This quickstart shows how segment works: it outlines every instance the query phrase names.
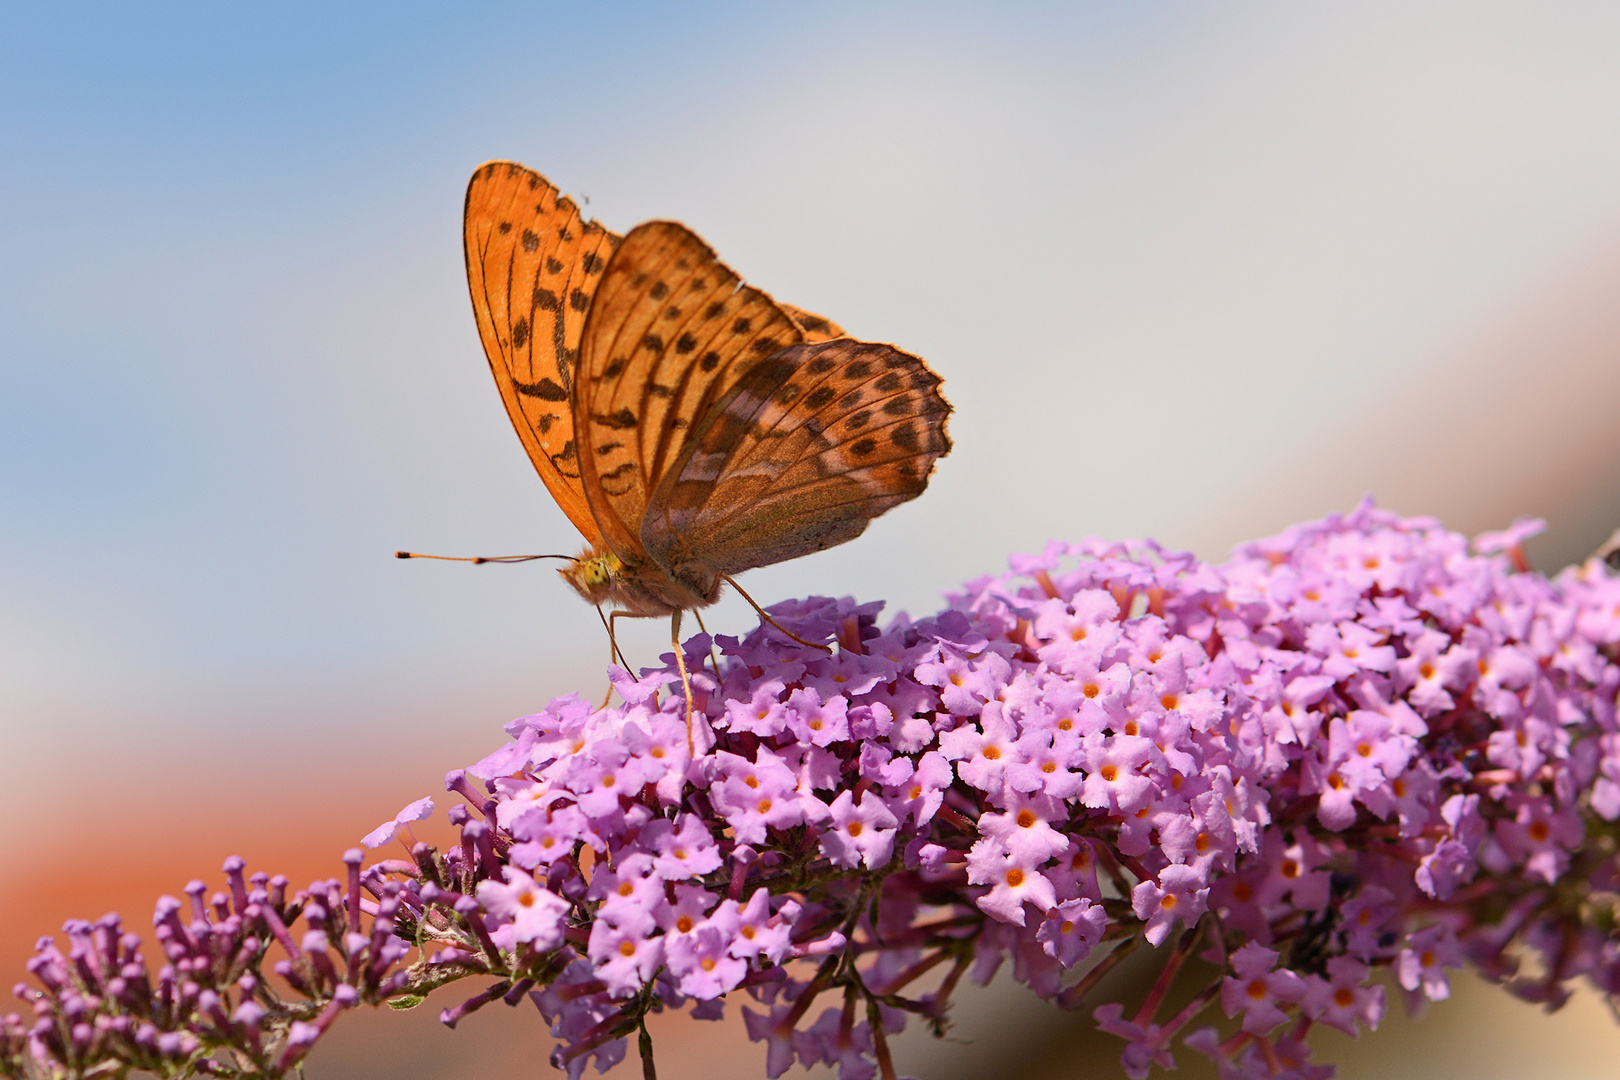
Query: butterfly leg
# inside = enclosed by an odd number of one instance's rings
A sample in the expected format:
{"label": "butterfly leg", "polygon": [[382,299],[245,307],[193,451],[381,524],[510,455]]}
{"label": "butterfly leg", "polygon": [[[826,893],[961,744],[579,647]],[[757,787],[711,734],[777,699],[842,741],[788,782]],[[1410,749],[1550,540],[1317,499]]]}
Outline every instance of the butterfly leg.
{"label": "butterfly leg", "polygon": [[611,620],[603,617],[599,607],[598,610],[599,618],[602,618],[609,635],[610,645],[610,663],[616,663],[628,673],[630,669],[622,652],[617,645],[614,620],[621,616],[628,617],[634,617],[632,613],[620,611],[612,612]]}
{"label": "butterfly leg", "polygon": [[689,757],[695,757],[692,728],[693,718],[693,693],[689,673],[685,662],[684,653],[679,636],[682,612],[678,610],[672,615],[671,628],[671,636],[678,669],[682,682],[685,704],[687,735]]}
{"label": "butterfly leg", "polygon": [[727,583],[750,604],[759,615],[761,619],[796,642],[831,653],[831,647],[824,644],[808,641],[802,638],[783,627],[772,618],[746,591],[742,589],[730,575],[721,574],[720,578]]}
{"label": "butterfly leg", "polygon": [[[615,629],[616,619],[621,616],[632,616],[629,612],[613,612],[610,618],[603,615],[599,606],[596,610],[608,633],[610,644],[610,665],[616,663],[628,673],[629,669],[622,652],[617,645]],[[607,692],[600,708],[606,708],[611,699],[612,693],[612,683],[610,678]]]}
{"label": "butterfly leg", "polygon": [[[717,655],[714,646],[714,640],[712,635],[710,635],[710,657],[718,684],[721,674]],[[708,632],[699,612],[695,608],[693,614],[699,625],[702,632],[707,635]]]}

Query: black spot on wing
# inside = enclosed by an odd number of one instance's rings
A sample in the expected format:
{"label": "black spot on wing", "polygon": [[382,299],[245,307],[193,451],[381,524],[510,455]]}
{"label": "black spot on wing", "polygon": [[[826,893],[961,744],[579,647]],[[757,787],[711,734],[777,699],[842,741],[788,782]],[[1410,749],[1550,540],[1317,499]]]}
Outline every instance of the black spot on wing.
{"label": "black spot on wing", "polygon": [[844,371],[845,377],[851,380],[866,379],[871,373],[871,363],[866,360],[855,360],[845,366]]}
{"label": "black spot on wing", "polygon": [[559,310],[561,305],[557,293],[550,289],[536,287],[533,292],[533,306],[542,310],[555,312]]}
{"label": "black spot on wing", "polygon": [[548,377],[544,377],[534,382],[513,381],[514,390],[521,395],[537,398],[541,400],[556,402],[566,402],[569,396],[566,390],[556,382]]}
{"label": "black spot on wing", "polygon": [[819,409],[830,403],[836,396],[836,391],[830,387],[821,386],[806,396],[805,405],[812,409]]}
{"label": "black spot on wing", "polygon": [[584,271],[588,275],[593,275],[601,272],[605,265],[605,261],[601,257],[594,253],[588,253],[582,260],[581,265]]}
{"label": "black spot on wing", "polygon": [[894,393],[902,388],[901,380],[896,372],[890,371],[878,379],[874,385],[875,389],[884,393]]}
{"label": "black spot on wing", "polygon": [[699,362],[699,367],[702,371],[707,372],[713,371],[720,362],[721,358],[718,352],[712,351],[707,351]]}
{"label": "black spot on wing", "polygon": [[749,376],[750,382],[757,386],[767,386],[784,381],[795,373],[796,365],[788,359],[778,358],[765,361],[750,369]]}
{"label": "black spot on wing", "polygon": [[640,420],[633,411],[626,407],[612,413],[592,413],[592,421],[604,427],[616,430],[625,430],[637,428]]}
{"label": "black spot on wing", "polygon": [[569,299],[569,304],[575,311],[584,312],[589,308],[592,298],[581,290],[576,288],[571,293]]}
{"label": "black spot on wing", "polygon": [[560,273],[564,268],[564,264],[559,260],[552,256],[548,256],[546,260],[545,267],[547,272],[554,275]]}
{"label": "black spot on wing", "polygon": [[658,301],[662,300],[667,297],[670,291],[669,287],[665,281],[658,281],[653,285],[649,291],[649,295],[653,300]]}
{"label": "black spot on wing", "polygon": [[683,354],[689,353],[695,349],[697,344],[697,339],[690,333],[683,333],[676,343],[675,347],[676,353]]}
{"label": "black spot on wing", "polygon": [[512,325],[512,344],[514,348],[523,348],[528,341],[530,333],[530,324],[527,318],[521,317]]}
{"label": "black spot on wing", "polygon": [[812,375],[822,375],[836,368],[836,362],[827,356],[818,356],[809,363],[806,368],[807,372]]}
{"label": "black spot on wing", "polygon": [[851,454],[858,458],[868,456],[876,450],[876,441],[870,438],[863,438],[850,445],[850,450]]}

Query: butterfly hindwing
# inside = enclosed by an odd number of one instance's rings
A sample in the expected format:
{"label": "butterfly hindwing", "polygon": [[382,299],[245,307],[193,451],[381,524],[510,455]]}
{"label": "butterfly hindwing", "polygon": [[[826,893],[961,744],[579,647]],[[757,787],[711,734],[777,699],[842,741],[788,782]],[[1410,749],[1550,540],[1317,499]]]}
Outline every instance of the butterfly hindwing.
{"label": "butterfly hindwing", "polygon": [[[797,321],[760,290],[749,288],[695,234],[673,222],[650,222],[629,231],[609,261],[594,300],[581,348],[581,364],[574,399],[584,490],[606,543],[624,558],[645,559],[641,524],[650,497],[690,441],[695,423],[734,385],[763,360],[803,340],[805,333]],[[800,313],[824,329],[832,326],[814,315]]]}
{"label": "butterfly hindwing", "polygon": [[641,532],[646,552],[667,568],[695,559],[718,573],[732,574],[834,546],[858,535],[873,518],[924,490],[935,460],[951,448],[945,425],[951,408],[938,392],[940,380],[923,361],[890,346],[842,339],[792,345],[749,370],[705,414],[673,471],[652,495]]}
{"label": "butterfly hindwing", "polygon": [[464,219],[464,246],[470,293],[482,343],[511,421],[543,482],[575,526],[593,543],[601,540],[580,474],[570,396],[589,310],[618,237],[594,222],[584,223],[576,205],[540,175],[513,162],[491,162],[477,169],[468,186]]}

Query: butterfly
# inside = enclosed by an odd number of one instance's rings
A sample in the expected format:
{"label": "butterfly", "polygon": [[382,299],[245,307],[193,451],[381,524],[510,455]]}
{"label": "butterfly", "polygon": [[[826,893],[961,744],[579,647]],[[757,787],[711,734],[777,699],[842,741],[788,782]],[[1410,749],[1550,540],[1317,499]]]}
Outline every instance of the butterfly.
{"label": "butterfly", "polygon": [[506,410],[541,480],[589,545],[560,575],[590,603],[613,605],[615,616],[670,617],[690,715],[692,695],[678,638],[681,613],[713,604],[733,575],[838,545],[859,535],[873,518],[923,492],[936,460],[952,448],[945,426],[951,409],[938,390],[942,380],[919,358],[888,345],[851,340],[837,325],[750,287],[689,229],[670,221],[647,222],[620,236],[583,217],[575,203],[541,175],[516,163],[497,161],[480,166],[468,184],[463,235],[468,282],[481,341]]}

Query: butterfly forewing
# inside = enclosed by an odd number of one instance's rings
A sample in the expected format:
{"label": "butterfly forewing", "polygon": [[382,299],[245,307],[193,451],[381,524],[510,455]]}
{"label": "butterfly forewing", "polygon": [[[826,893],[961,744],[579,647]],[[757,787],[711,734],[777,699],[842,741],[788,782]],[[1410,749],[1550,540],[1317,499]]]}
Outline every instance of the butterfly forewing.
{"label": "butterfly forewing", "polygon": [[464,245],[470,292],[482,342],[506,409],[535,467],[548,489],[577,528],[595,544],[601,537],[582,485],[570,395],[589,310],[618,237],[595,223],[584,223],[575,204],[537,173],[510,162],[490,162],[475,172],[467,191],[464,221]]}
{"label": "butterfly forewing", "polygon": [[[800,324],[761,291],[746,287],[695,234],[675,223],[654,222],[632,229],[615,251],[596,295],[582,345],[580,379],[575,394],[575,416],[581,428],[580,461],[586,493],[607,543],[623,556],[644,558],[640,527],[650,497],[690,440],[694,424],[734,385],[762,361],[804,338]],[[825,333],[831,323],[802,312]]]}
{"label": "butterfly forewing", "polygon": [[791,346],[750,370],[705,414],[670,476],[656,490],[646,511],[641,537],[648,553],[666,567],[695,559],[717,572],[732,574],[834,546],[858,535],[872,518],[923,491],[935,461],[951,448],[945,426],[950,408],[938,391],[939,379],[920,359],[886,345],[840,340]]}
{"label": "butterfly forewing", "polygon": [[792,305],[777,301],[777,305],[801,328],[804,342],[815,343],[845,336],[845,332],[841,326],[821,316],[814,314]]}

